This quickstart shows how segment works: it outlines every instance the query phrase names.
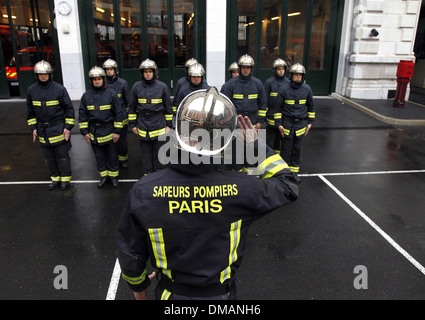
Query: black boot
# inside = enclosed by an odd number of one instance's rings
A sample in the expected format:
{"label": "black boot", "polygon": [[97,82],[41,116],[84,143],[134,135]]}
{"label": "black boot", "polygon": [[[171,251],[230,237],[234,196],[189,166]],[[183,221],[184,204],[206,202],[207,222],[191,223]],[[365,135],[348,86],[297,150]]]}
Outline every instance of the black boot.
{"label": "black boot", "polygon": [[59,187],[60,182],[58,181],[52,181],[48,186],[48,190],[54,190]]}
{"label": "black boot", "polygon": [[98,188],[102,188],[106,183],[108,178],[106,177],[102,177],[98,184]]}
{"label": "black boot", "polygon": [[61,174],[61,190],[65,190],[69,189],[70,185],[71,175],[71,165],[69,157],[68,159],[58,159],[57,161],[59,170]]}
{"label": "black boot", "polygon": [[112,184],[114,188],[117,188],[119,183],[118,178],[114,177],[112,179],[111,177]]}

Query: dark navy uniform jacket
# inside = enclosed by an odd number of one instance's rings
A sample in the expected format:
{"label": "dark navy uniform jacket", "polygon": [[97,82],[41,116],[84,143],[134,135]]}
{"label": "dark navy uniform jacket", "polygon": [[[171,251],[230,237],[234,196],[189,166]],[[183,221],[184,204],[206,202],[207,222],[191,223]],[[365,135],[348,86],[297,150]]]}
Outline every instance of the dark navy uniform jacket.
{"label": "dark navy uniform jacket", "polygon": [[63,133],[64,129],[72,130],[75,123],[75,114],[73,106],[67,90],[61,85],[50,80],[48,83],[42,84],[38,81],[28,88],[26,101],[27,109],[27,122],[32,132],[37,129],[37,135],[42,146],[54,146],[65,142],[65,138]]}
{"label": "dark navy uniform jacket", "polygon": [[260,80],[253,76],[244,77],[240,75],[240,76],[231,79],[222,86],[221,92],[229,98],[234,104],[238,114],[247,115],[250,119],[252,124],[260,123],[264,123],[267,109],[267,99],[263,85]]}
{"label": "dark navy uniform jacket", "polygon": [[183,84],[180,88],[178,94],[174,97],[173,102],[173,106],[175,105],[178,109],[178,107],[185,97],[192,92],[203,89],[207,89],[211,87],[208,84],[204,79],[199,85],[194,85],[190,80],[188,84]]}
{"label": "dark navy uniform jacket", "polygon": [[276,120],[276,125],[278,126],[282,124],[282,119],[299,120],[305,120],[310,124],[315,121],[315,109],[311,87],[305,83],[297,84],[291,81],[280,88],[278,96],[278,103],[279,109],[277,110],[278,114],[274,116],[278,118],[281,114],[280,120]]}
{"label": "dark navy uniform jacket", "polygon": [[266,119],[269,126],[275,126],[275,116],[278,105],[278,94],[280,87],[290,82],[288,78],[284,76],[280,77],[280,76],[275,75],[267,79],[264,84],[264,87],[267,99],[267,110]]}
{"label": "dark navy uniform jacket", "polygon": [[117,92],[119,98],[120,98],[125,109],[125,112],[124,125],[126,125],[128,121],[127,118],[128,106],[130,102],[130,93],[127,81],[124,79],[117,76],[113,78],[106,77],[106,85],[107,87],[112,89],[116,92]]}
{"label": "dark navy uniform jacket", "polygon": [[137,127],[138,133],[142,140],[157,140],[159,136],[166,133],[166,126],[171,127],[173,115],[170,96],[168,88],[165,83],[155,79],[152,81],[148,81],[142,80],[135,83],[132,90],[129,108],[129,113],[128,117],[129,121],[129,127],[132,128]]}
{"label": "dark navy uniform jacket", "polygon": [[101,145],[111,143],[113,138],[113,133],[120,134],[124,126],[125,110],[116,92],[108,87],[104,86],[99,89],[90,89],[86,92],[83,95],[80,102],[79,113],[79,125],[80,131],[83,136],[89,134],[92,142]]}
{"label": "dark navy uniform jacket", "polygon": [[260,166],[263,170],[260,179],[240,172],[219,170],[214,165],[174,165],[144,177],[138,181],[130,191],[117,229],[116,240],[118,247],[118,255],[123,277],[133,291],[140,292],[147,288],[150,283],[148,276],[147,265],[149,258],[153,267],[159,269],[163,276],[176,284],[180,284],[203,288],[212,285],[222,284],[233,277],[242,260],[248,229],[254,221],[282,206],[295,201],[298,196],[298,185],[284,160],[270,149],[267,149],[267,159]]}

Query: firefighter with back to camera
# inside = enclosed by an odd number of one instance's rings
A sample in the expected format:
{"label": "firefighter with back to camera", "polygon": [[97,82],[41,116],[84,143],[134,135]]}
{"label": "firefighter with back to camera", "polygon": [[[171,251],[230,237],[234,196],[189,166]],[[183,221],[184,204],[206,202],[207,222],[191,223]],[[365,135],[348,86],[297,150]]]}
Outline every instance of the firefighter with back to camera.
{"label": "firefighter with back to camera", "polygon": [[51,182],[48,187],[49,190],[53,190],[59,187],[64,190],[70,188],[71,174],[71,166],[69,152],[71,148],[71,131],[75,123],[75,112],[70,98],[66,88],[52,80],[52,74],[53,70],[50,64],[43,60],[35,64],[34,69],[35,76],[37,81],[28,88],[26,101],[27,109],[27,122],[33,134],[33,143],[38,137],[46,164],[51,176]]}
{"label": "firefighter with back to camera", "polygon": [[275,121],[281,118],[281,114],[275,110],[277,110],[278,92],[279,88],[290,81],[285,75],[287,68],[286,62],[282,59],[278,58],[273,63],[272,70],[274,75],[265,81],[264,86],[268,102],[268,106],[266,116],[266,139],[267,145],[275,150],[275,152],[279,153],[281,148],[281,137],[279,129],[276,125]]}
{"label": "firefighter with back to camera", "polygon": [[312,90],[309,85],[304,82],[306,72],[304,66],[298,63],[290,67],[290,82],[281,88],[279,92],[278,103],[279,110],[277,116],[275,113],[276,123],[282,136],[281,151],[281,155],[289,165],[292,171],[297,175],[300,168],[302,146],[304,138],[310,130],[315,119],[315,109]]}
{"label": "firefighter with back to camera", "polygon": [[[180,161],[173,162],[165,169],[142,178],[133,187],[129,193],[121,216],[116,235],[119,262],[122,270],[122,277],[126,280],[136,299],[144,299],[154,273],[148,272],[148,259],[161,276],[155,291],[155,298],[163,300],[195,299],[214,300],[226,300],[239,298],[235,274],[243,258],[248,229],[253,222],[280,207],[295,201],[298,196],[298,185],[294,176],[282,158],[257,138],[257,133],[247,116],[237,115],[232,101],[212,88],[193,92],[180,104],[177,114],[176,131],[172,131],[179,143],[175,148]],[[238,137],[242,136],[242,143],[266,153],[264,162],[258,165],[263,169],[261,178],[230,170],[221,170],[214,160],[195,165],[193,161],[186,163],[181,160],[200,156],[220,158],[226,147],[236,140],[233,135],[239,121]],[[199,148],[201,129],[212,130],[229,129],[230,134],[218,146],[210,141]]]}
{"label": "firefighter with back to camera", "polygon": [[128,143],[127,139],[128,127],[128,121],[127,117],[128,111],[128,107],[130,99],[130,93],[127,81],[118,75],[118,65],[115,61],[111,59],[107,59],[103,64],[103,68],[106,74],[106,86],[114,90],[122,102],[123,106],[125,110],[125,114],[123,122],[123,128],[120,134],[120,137],[117,143],[116,142],[119,163],[123,169],[128,168]]}
{"label": "firefighter with back to camera", "polygon": [[251,74],[254,67],[254,61],[252,57],[246,54],[238,60],[239,72],[239,76],[231,79],[222,86],[221,92],[231,100],[235,106],[237,113],[249,117],[251,122],[257,129],[261,129],[262,125],[265,121],[267,106],[267,101],[264,88],[262,82]]}
{"label": "firefighter with back to camera", "polygon": [[164,167],[158,159],[158,153],[163,142],[159,140],[159,136],[166,134],[171,129],[173,115],[169,91],[167,85],[157,79],[158,69],[156,63],[150,59],[146,59],[140,64],[139,68],[142,76],[142,80],[135,83],[132,89],[129,110],[129,126],[133,133],[140,137],[140,146],[142,154],[142,159],[144,171],[144,176]]}
{"label": "firefighter with back to camera", "polygon": [[101,68],[96,66],[89,70],[89,77],[91,84],[91,89],[85,92],[81,98],[79,110],[79,123],[80,131],[86,142],[92,146],[95,156],[99,173],[101,178],[98,184],[98,188],[102,188],[107,182],[110,179],[114,188],[118,188],[119,165],[117,151],[117,143],[124,125],[123,122],[125,118],[125,110],[116,92],[105,85],[106,72]]}

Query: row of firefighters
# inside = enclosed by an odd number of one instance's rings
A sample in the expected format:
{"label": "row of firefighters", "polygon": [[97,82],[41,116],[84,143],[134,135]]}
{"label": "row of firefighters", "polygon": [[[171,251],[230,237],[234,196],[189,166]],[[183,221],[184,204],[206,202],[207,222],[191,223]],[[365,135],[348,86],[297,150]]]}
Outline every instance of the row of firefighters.
{"label": "row of firefighters", "polygon": [[[178,106],[188,94],[197,90],[210,88],[205,79],[205,71],[202,65],[192,58],[186,62],[186,76],[178,81],[175,94],[172,100],[167,86],[158,79],[158,68],[154,61],[146,59],[140,65],[141,78],[130,91],[127,81],[118,76],[118,64],[113,60],[109,59],[105,61],[102,67],[95,66],[89,72],[91,88],[81,96],[78,118],[80,131],[85,140],[93,149],[100,177],[98,188],[102,187],[110,180],[114,188],[118,186],[119,167],[128,168],[128,152],[127,133],[131,132],[139,136],[144,174],[148,174],[164,167],[157,158],[159,150],[163,142],[158,138],[174,127],[174,117]],[[257,129],[267,129],[267,144],[281,155],[295,174],[299,172],[303,139],[310,129],[315,119],[315,113],[312,90],[305,82],[305,68],[299,64],[292,65],[289,69],[289,79],[286,75],[288,67],[283,59],[275,59],[272,68],[274,74],[263,83],[252,75],[254,60],[248,55],[244,55],[229,67],[231,78],[221,87],[221,92],[233,102],[237,113],[248,117]],[[27,94],[27,122],[33,134],[33,142],[39,140],[51,180],[49,190],[69,188],[72,174],[69,152],[71,148],[71,131],[75,123],[75,112],[66,88],[52,80],[53,69],[47,61],[40,61],[34,67],[36,82],[29,87]]]}

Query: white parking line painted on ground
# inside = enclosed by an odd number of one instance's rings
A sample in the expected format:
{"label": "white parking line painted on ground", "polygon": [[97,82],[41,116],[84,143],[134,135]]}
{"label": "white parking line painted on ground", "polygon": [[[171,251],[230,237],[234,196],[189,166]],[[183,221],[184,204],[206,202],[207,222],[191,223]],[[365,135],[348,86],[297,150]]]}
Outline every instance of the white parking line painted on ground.
{"label": "white parking line painted on ground", "polygon": [[[299,174],[299,177],[310,177],[331,176],[345,176],[364,175],[368,175],[391,174],[404,174],[421,173],[425,173],[425,170],[401,170],[397,171],[381,171],[359,172],[333,173],[321,173],[303,174]],[[0,186],[3,185],[26,185],[43,184],[47,184],[51,182],[47,180],[45,181],[8,181],[0,182]],[[83,184],[98,183],[100,180],[72,180],[71,183],[78,184]],[[140,179],[119,179],[119,183],[135,183]]]}
{"label": "white parking line painted on ground", "polygon": [[386,233],[375,223],[364,213],[353,203],[342,193],[328,180],[322,175],[317,176],[324,182],[356,212],[373,228],[386,240],[400,253],[410,262],[421,272],[425,275],[425,268],[405,250],[398,244]]}
{"label": "white parking line painted on ground", "polygon": [[118,259],[116,259],[115,265],[113,271],[109,287],[106,298],[106,300],[115,300],[116,293],[117,291],[121,273],[121,270],[120,265]]}

